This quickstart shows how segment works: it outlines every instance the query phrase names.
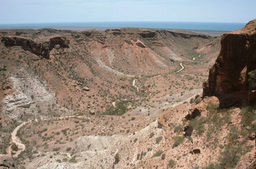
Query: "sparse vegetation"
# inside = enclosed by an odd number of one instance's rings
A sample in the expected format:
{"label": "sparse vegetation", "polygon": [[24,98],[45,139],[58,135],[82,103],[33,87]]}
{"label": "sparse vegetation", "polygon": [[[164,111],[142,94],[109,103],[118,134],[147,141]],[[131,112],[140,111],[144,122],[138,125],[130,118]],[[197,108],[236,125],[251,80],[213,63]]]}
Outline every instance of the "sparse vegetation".
{"label": "sparse vegetation", "polygon": [[18,151],[18,148],[16,144],[12,144],[11,148],[13,149],[11,150]]}
{"label": "sparse vegetation", "polygon": [[168,166],[172,168],[175,167],[175,163],[176,164],[174,160],[170,159],[168,163]]}
{"label": "sparse vegetation", "polygon": [[114,157],[114,164],[115,164],[119,163],[120,159],[120,157],[119,153],[116,153]]}
{"label": "sparse vegetation", "polygon": [[243,109],[242,107],[241,113],[240,113],[242,117],[241,124],[241,126],[244,130],[246,127],[249,133],[250,133],[254,131],[256,131],[256,123],[252,123],[255,121],[256,121],[256,116],[255,109],[251,107],[244,107]]}
{"label": "sparse vegetation", "polygon": [[116,106],[115,108],[112,104],[109,108],[108,106],[107,110],[103,113],[106,115],[118,115],[120,116],[126,113],[128,109],[127,108],[128,103],[130,103],[133,101],[121,101],[117,103],[116,102]]}
{"label": "sparse vegetation", "polygon": [[59,151],[61,149],[59,147],[55,147],[54,149],[53,147],[53,151]]}
{"label": "sparse vegetation", "polygon": [[[229,133],[226,138],[228,142],[225,144],[220,146],[223,150],[219,158],[218,163],[214,164],[212,164],[204,168],[205,169],[216,169],[233,168],[236,166],[240,159],[240,157],[250,151],[251,147],[246,145],[247,139],[244,135],[242,140],[240,136],[244,134],[248,136],[248,131],[250,130],[249,128],[245,129],[247,125],[248,126],[254,127],[251,123],[255,118],[254,109],[250,107],[246,107],[241,109],[241,113],[240,113],[242,117],[241,124],[241,129],[237,128],[239,127],[235,125],[230,126],[229,129]],[[207,134],[207,139],[209,140],[213,140],[216,146],[217,139],[213,139],[213,132],[215,136],[219,134],[219,131],[221,131],[221,126],[230,122],[230,114],[233,113],[226,109],[218,110],[211,105],[207,108],[209,108],[211,115],[208,122],[210,126],[209,127]]]}
{"label": "sparse vegetation", "polygon": [[154,135],[153,131],[151,134],[150,132],[149,138],[152,138]]}
{"label": "sparse vegetation", "polygon": [[175,127],[174,132],[177,133],[181,133],[179,132],[183,131],[183,125],[179,125]]}
{"label": "sparse vegetation", "polygon": [[172,147],[174,148],[178,146],[182,143],[183,143],[184,139],[184,137],[182,136],[175,136],[177,137],[173,137],[174,143]]}
{"label": "sparse vegetation", "polygon": [[162,136],[158,136],[160,137],[157,137],[155,141],[156,141],[156,144],[159,144],[161,141],[163,137]]}
{"label": "sparse vegetation", "polygon": [[153,158],[161,156],[163,152],[164,151],[160,150],[156,152],[152,157]]}
{"label": "sparse vegetation", "polygon": [[77,163],[76,156],[74,156],[68,161],[71,163]]}
{"label": "sparse vegetation", "polygon": [[204,132],[205,130],[204,123],[206,123],[206,119],[203,117],[196,117],[196,118],[190,121],[190,125],[196,132],[197,130],[197,133],[200,137]]}
{"label": "sparse vegetation", "polygon": [[72,150],[71,149],[73,148],[69,147],[65,150],[68,152]]}
{"label": "sparse vegetation", "polygon": [[[195,157],[200,157],[200,163],[205,164],[205,158],[210,159],[214,155],[218,163],[209,165],[207,169],[226,169],[235,167],[244,153],[249,152],[252,139],[255,139],[255,110],[251,107],[242,108],[241,114],[235,114],[229,109],[219,109],[216,104],[209,103],[206,112],[204,107],[210,97],[203,100],[199,95],[191,99],[191,105],[185,100],[197,94],[202,81],[206,80],[207,76],[205,71],[209,64],[203,64],[214,58],[215,51],[204,60],[201,56],[205,55],[217,46],[218,39],[210,36],[200,37],[201,42],[197,39],[198,35],[188,36],[182,32],[175,36],[175,31],[162,31],[152,30],[158,35],[153,38],[141,38],[140,34],[150,34],[151,30],[123,29],[121,35],[108,34],[108,31],[116,33],[114,29],[103,31],[85,31],[81,34],[75,31],[64,31],[58,32],[58,36],[65,35],[70,41],[70,47],[66,49],[54,49],[49,60],[41,60],[20,48],[8,48],[8,50],[0,50],[0,53],[6,53],[0,58],[3,63],[8,61],[2,59],[10,52],[10,61],[7,65],[7,72],[17,80],[3,96],[20,92],[32,99],[31,104],[25,104],[18,107],[19,113],[14,112],[10,115],[17,116],[18,122],[13,120],[6,121],[4,112],[0,118],[0,150],[4,154],[10,144],[13,151],[17,151],[18,147],[11,142],[10,134],[19,122],[31,121],[18,131],[18,136],[26,148],[15,160],[15,166],[40,166],[45,161],[56,162],[57,167],[66,165],[60,164],[64,162],[69,166],[75,168],[82,164],[89,166],[97,163],[98,168],[110,165],[109,168],[142,168],[146,165],[156,165],[152,168],[187,168],[187,162]],[[55,30],[42,30],[34,32],[30,39],[29,32],[21,32],[25,38],[41,42],[42,32],[44,41],[48,38],[47,32],[51,32],[49,36],[54,36]],[[197,105],[200,110],[200,115],[186,120],[182,118]],[[179,63],[172,59],[172,52],[184,63],[185,70],[179,73],[174,73]],[[30,87],[30,77],[33,81],[34,77],[43,85]],[[145,44],[146,48],[139,48],[132,43],[139,39]],[[249,88],[255,88],[255,72],[254,72],[252,84],[249,80]],[[105,66],[122,73],[118,76],[111,71],[106,70]],[[43,86],[46,90],[45,95],[39,96]],[[28,72],[28,77],[20,73],[23,69]],[[20,79],[26,82],[17,88]],[[161,112],[164,116],[156,121],[157,117]],[[121,77],[126,73],[134,77]],[[199,169],[195,164],[189,168]],[[9,36],[8,30],[1,33]],[[171,108],[179,103],[186,104]],[[97,59],[101,60],[103,67],[101,67]],[[238,112],[240,108],[236,108],[233,112]],[[12,79],[7,76],[2,79]],[[47,97],[47,91],[52,97]],[[184,166],[180,161],[186,161]],[[91,46],[96,50],[90,51]],[[78,146],[85,146],[80,150]],[[125,59],[128,54],[130,59]],[[214,154],[208,153],[215,150]],[[134,53],[133,47],[137,47]],[[14,64],[18,66],[16,71]],[[168,50],[171,44],[172,49]],[[126,31],[130,32],[126,36]],[[15,62],[19,57],[19,62]],[[42,162],[40,157],[44,157]],[[168,40],[169,35],[172,39]],[[161,49],[161,53],[157,48]],[[241,125],[239,123],[242,118]]]}

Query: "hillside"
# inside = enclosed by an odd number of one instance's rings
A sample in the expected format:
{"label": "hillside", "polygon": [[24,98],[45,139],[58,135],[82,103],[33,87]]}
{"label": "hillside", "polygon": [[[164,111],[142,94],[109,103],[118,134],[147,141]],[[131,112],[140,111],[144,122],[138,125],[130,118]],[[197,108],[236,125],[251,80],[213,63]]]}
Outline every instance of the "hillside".
{"label": "hillside", "polygon": [[[207,80],[209,68],[214,64],[220,50],[224,50],[219,38],[188,31],[127,28],[117,29],[76,31],[50,29],[30,30],[0,30],[0,67],[1,135],[0,145],[1,149],[0,163],[10,167],[14,165],[18,168],[135,168],[189,168],[218,167],[223,168],[245,167],[254,159],[253,151],[255,139],[253,135],[254,111],[251,107],[236,107],[225,109],[219,109],[220,100],[215,97],[208,97],[202,98],[202,83]],[[240,123],[245,123],[245,127],[240,127]],[[223,153],[231,156],[224,156]]]}

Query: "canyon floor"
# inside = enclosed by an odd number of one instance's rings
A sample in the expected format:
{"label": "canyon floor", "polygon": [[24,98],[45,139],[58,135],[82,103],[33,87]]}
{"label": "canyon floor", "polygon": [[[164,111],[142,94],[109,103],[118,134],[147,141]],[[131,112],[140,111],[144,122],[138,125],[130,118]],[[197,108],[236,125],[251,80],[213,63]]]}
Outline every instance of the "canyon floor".
{"label": "canyon floor", "polygon": [[43,29],[35,30],[0,30],[0,102],[1,137],[0,144],[0,167],[13,168],[43,169],[56,168],[180,168],[186,169],[245,168],[255,160],[255,132],[253,127],[255,112],[249,107],[233,107],[226,109],[219,109],[219,100],[215,97],[202,98],[202,84],[207,80],[210,68],[214,63],[220,51],[220,38],[217,33],[194,32],[182,30],[168,30],[125,28],[117,29],[72,31],[68,30]]}

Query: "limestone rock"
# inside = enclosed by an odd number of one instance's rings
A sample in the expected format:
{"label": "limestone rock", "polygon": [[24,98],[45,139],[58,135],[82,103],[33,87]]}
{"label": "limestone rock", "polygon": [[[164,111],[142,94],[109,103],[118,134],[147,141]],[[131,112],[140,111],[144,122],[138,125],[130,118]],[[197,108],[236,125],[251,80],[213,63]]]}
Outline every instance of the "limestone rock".
{"label": "limestone rock", "polygon": [[86,91],[90,91],[90,88],[85,86],[84,88],[83,86],[83,90]]}

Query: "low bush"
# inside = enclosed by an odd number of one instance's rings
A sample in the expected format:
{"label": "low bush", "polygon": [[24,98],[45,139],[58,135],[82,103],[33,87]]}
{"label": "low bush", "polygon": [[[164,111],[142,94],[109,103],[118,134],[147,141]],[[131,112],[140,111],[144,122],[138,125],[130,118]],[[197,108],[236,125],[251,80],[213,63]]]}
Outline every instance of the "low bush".
{"label": "low bush", "polygon": [[152,158],[161,156],[163,152],[164,151],[160,150],[156,152],[152,157]]}
{"label": "low bush", "polygon": [[184,139],[184,137],[182,136],[175,136],[177,137],[173,137],[174,142],[175,141],[173,145],[173,149],[174,148],[178,146],[182,143],[183,143]]}
{"label": "low bush", "polygon": [[126,113],[128,109],[127,107],[128,103],[133,102],[131,101],[121,101],[117,103],[116,102],[116,106],[115,108],[112,104],[109,108],[108,106],[107,110],[103,113],[106,115],[118,115],[120,116]]}
{"label": "low bush", "polygon": [[156,141],[156,144],[159,144],[161,141],[163,137],[161,136],[159,137],[157,137],[155,141]]}
{"label": "low bush", "polygon": [[175,167],[175,163],[176,164],[174,160],[170,159],[168,163],[168,166],[171,168]]}

